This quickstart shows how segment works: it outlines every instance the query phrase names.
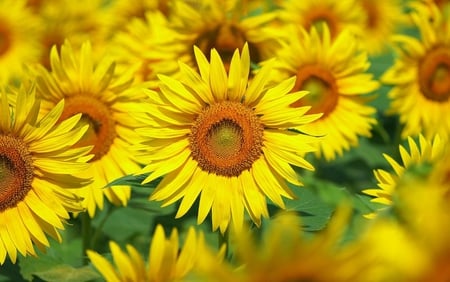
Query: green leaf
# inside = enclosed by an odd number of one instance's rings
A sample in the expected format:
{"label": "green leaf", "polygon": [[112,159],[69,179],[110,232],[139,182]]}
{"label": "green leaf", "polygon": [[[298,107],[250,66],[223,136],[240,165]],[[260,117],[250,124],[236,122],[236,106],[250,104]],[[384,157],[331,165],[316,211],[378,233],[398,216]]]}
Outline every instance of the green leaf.
{"label": "green leaf", "polygon": [[62,264],[51,268],[47,270],[35,272],[34,275],[45,281],[73,282],[80,282],[89,281],[95,279],[100,278],[100,276],[94,269],[89,266],[85,266],[80,268],[75,268],[71,266]]}
{"label": "green leaf", "polygon": [[54,258],[42,253],[38,252],[38,257],[24,257],[19,259],[20,272],[23,278],[29,281],[32,281],[34,274],[40,272],[44,272],[58,265],[62,264],[62,260]]}
{"label": "green leaf", "polygon": [[142,174],[140,175],[127,175],[123,177],[117,179],[109,183],[107,186],[108,187],[120,185],[125,185],[134,187],[149,188],[154,188],[158,185],[162,178],[158,178],[153,181],[150,182],[145,184],[141,184],[145,179],[148,175],[149,174]]}
{"label": "green leaf", "polygon": [[297,197],[297,199],[286,201],[286,209],[298,212],[302,219],[303,227],[305,231],[316,231],[321,230],[325,227],[329,220],[333,211],[333,207],[325,202],[316,194],[310,189],[303,187],[299,187],[291,185],[291,188]]}

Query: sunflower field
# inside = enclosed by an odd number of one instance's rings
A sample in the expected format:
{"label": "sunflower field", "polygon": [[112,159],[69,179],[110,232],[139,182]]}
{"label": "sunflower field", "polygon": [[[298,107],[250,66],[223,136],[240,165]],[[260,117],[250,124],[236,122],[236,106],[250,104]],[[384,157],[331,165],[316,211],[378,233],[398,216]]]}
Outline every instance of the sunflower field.
{"label": "sunflower field", "polygon": [[31,0],[0,0],[0,282],[46,281],[83,282],[115,281],[158,282],[174,281],[261,282],[316,281],[333,282],[450,282],[450,152],[447,146],[450,136],[450,1],[444,0]]}

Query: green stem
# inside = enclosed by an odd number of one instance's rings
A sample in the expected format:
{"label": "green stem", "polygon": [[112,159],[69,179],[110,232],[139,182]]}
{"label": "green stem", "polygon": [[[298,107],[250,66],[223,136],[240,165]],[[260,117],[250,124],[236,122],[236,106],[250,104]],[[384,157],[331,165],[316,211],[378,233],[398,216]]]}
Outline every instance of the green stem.
{"label": "green stem", "polygon": [[106,204],[105,209],[107,209],[106,214],[101,220],[94,232],[94,233],[92,236],[90,247],[94,250],[96,249],[96,245],[98,238],[100,235],[104,225],[114,209],[112,207],[111,209],[109,205],[107,205]]}
{"label": "green stem", "polygon": [[81,214],[81,222],[82,242],[82,252],[83,264],[86,265],[88,264],[89,260],[86,254],[86,251],[91,248],[91,231],[92,233],[91,219],[88,213],[86,212],[85,212]]}

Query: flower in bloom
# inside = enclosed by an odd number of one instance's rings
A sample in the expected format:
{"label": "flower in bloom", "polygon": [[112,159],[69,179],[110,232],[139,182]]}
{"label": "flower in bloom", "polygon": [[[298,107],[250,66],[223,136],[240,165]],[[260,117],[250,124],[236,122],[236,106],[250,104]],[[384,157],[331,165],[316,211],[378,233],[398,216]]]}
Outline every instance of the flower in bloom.
{"label": "flower in bloom", "polygon": [[[119,70],[125,70],[134,69],[134,83],[136,84],[144,82],[149,89],[156,89],[158,83],[157,74],[161,74],[172,75],[178,71],[178,65],[176,56],[179,48],[173,42],[177,40],[177,33],[169,28],[167,19],[161,12],[148,12],[144,18],[134,18],[125,26],[124,30],[116,33],[108,46],[108,50],[116,62]],[[127,3],[130,1],[122,1]]]}
{"label": "flower in bloom", "polygon": [[[396,193],[397,187],[411,175],[429,173],[427,166],[430,166],[434,164],[443,157],[444,148],[444,144],[437,135],[431,142],[421,135],[420,134],[419,139],[420,150],[413,138],[408,137],[408,143],[410,152],[402,145],[399,146],[400,155],[402,160],[402,165],[393,159],[393,158],[386,154],[383,155],[394,171],[394,173],[381,169],[374,170],[374,174],[379,188],[369,189],[363,190],[364,193],[374,197],[371,201],[389,206],[393,205],[393,197]],[[373,217],[377,214],[373,213],[366,216]]]}
{"label": "flower in bloom", "polygon": [[164,229],[158,224],[153,235],[151,245],[149,250],[148,263],[146,264],[141,254],[132,246],[127,244],[125,253],[115,242],[111,241],[109,245],[115,265],[115,267],[105,258],[97,252],[90,250],[87,251],[87,255],[95,267],[102,275],[107,282],[131,281],[165,282],[163,281],[182,281],[192,270],[195,266],[197,258],[206,244],[202,233],[196,234],[195,230],[191,227],[188,231],[185,241],[180,250],[179,245],[179,238],[177,230],[173,229],[169,238],[165,238]]}
{"label": "flower in bloom", "polygon": [[274,27],[276,14],[267,12],[250,14],[245,1],[223,1],[209,0],[191,1],[173,0],[170,12],[170,27],[180,35],[163,47],[168,48],[176,47],[175,58],[184,62],[191,66],[195,66],[195,57],[192,51],[195,44],[208,58],[211,49],[215,48],[222,58],[227,69],[235,48],[243,49],[242,48],[246,42],[250,50],[251,61],[255,64],[273,57],[274,51],[285,37],[286,33],[280,32],[279,28]]}
{"label": "flower in bloom", "polygon": [[336,38],[340,32],[347,29],[356,34],[360,34],[362,31],[362,27],[364,24],[364,12],[361,7],[357,4],[356,0],[345,0],[341,1],[327,0],[322,1],[306,0],[302,1],[288,0],[280,3],[279,17],[284,24],[292,24],[307,30],[309,32],[313,26],[320,31],[322,26],[326,26],[330,33],[332,39]]}
{"label": "flower in bloom", "polygon": [[148,126],[137,131],[147,140],[141,145],[147,152],[145,156],[147,164],[141,173],[150,173],[143,183],[164,177],[151,195],[150,200],[164,201],[162,205],[168,205],[181,200],[176,217],[182,217],[193,205],[195,200],[199,197],[198,223],[202,223],[211,210],[213,230],[219,229],[224,232],[232,220],[235,229],[241,229],[244,219],[244,208],[248,211],[251,219],[260,226],[261,217],[268,215],[266,196],[279,207],[284,207],[282,197],[293,198],[293,194],[286,184],[302,185],[292,165],[310,170],[314,168],[303,158],[306,153],[314,150],[314,145],[319,139],[290,129],[315,121],[320,115],[305,115],[309,107],[290,108],[290,104],[307,94],[303,91],[286,95],[295,84],[295,76],[272,86],[268,85],[271,68],[270,64],[263,67],[249,84],[250,58],[248,45],[244,45],[241,55],[237,48],[232,57],[228,74],[217,50],[212,49],[210,63],[198,47],[194,49],[198,65],[199,73],[185,64],[180,63],[181,75],[180,81],[164,75],[159,76],[161,92],[156,92],[149,96],[154,101],[147,106],[149,119]]}
{"label": "flower in bloom", "polygon": [[81,0],[76,2],[69,0],[35,0],[30,2],[34,2],[33,6],[35,11],[35,15],[41,20],[40,44],[42,49],[39,60],[40,64],[50,69],[50,55],[51,49],[55,44],[58,48],[63,44],[65,40],[69,40],[75,48],[80,48],[84,41],[96,42],[92,45],[96,50],[95,54],[100,54],[106,43],[105,41],[107,36],[108,28],[107,24],[110,20],[111,16],[104,7],[106,6],[102,0]]}
{"label": "flower in bloom", "polygon": [[[369,63],[366,52],[362,52],[358,47],[358,42],[350,32],[346,31],[341,32],[333,42],[327,26],[324,24],[320,33],[313,27],[309,33],[304,29],[299,30],[300,37],[293,36],[290,43],[276,53],[278,60],[274,67],[274,72],[272,79],[276,82],[291,76],[296,76],[296,83],[292,91],[308,90],[310,94],[303,99],[292,103],[292,107],[312,106],[310,113],[323,113],[320,119],[306,125],[302,125],[299,130],[306,130],[317,136],[325,135],[319,145],[320,149],[316,152],[318,156],[322,156],[327,160],[332,160],[338,155],[342,155],[344,151],[357,145],[359,136],[371,137],[371,126],[377,122],[372,116],[377,110],[367,104],[370,98],[366,95],[379,88],[379,83],[373,79],[373,75],[366,72],[369,67]],[[303,114],[302,109],[298,113]]]}
{"label": "flower in bloom", "polygon": [[357,3],[361,6],[365,16],[365,24],[363,27],[363,31],[361,34],[361,41],[363,45],[363,48],[369,52],[369,54],[378,55],[384,53],[390,45],[391,43],[390,39],[396,31],[400,29],[401,26],[407,23],[407,19],[403,11],[402,3],[398,0],[383,0],[379,1],[375,0],[358,0]]}
{"label": "flower in bloom", "polygon": [[[61,242],[61,237],[58,231],[64,229],[65,222],[69,217],[69,212],[79,212],[83,210],[80,204],[81,199],[69,190],[87,185],[89,180],[72,176],[90,167],[87,161],[92,157],[87,155],[91,148],[87,147],[71,148],[83,135],[87,131],[87,126],[79,126],[80,115],[76,115],[60,123],[58,121],[64,109],[64,101],[60,101],[43,118],[38,118],[39,103],[35,98],[35,88],[22,86],[15,95],[0,92],[0,264],[4,263],[7,255],[14,264],[18,253],[24,255],[36,255],[34,245],[43,251],[49,244],[47,235]],[[13,101],[13,105],[9,105],[8,100]]]}
{"label": "flower in bloom", "polygon": [[105,188],[107,184],[123,176],[136,172],[140,168],[130,149],[130,144],[139,140],[134,128],[139,124],[131,117],[130,112],[139,107],[138,100],[141,98],[133,88],[129,88],[132,81],[132,74],[115,72],[115,63],[106,57],[97,62],[94,60],[90,43],[84,43],[79,51],[73,50],[71,44],[67,41],[61,48],[59,55],[55,46],[51,51],[51,72],[41,65],[36,71],[37,89],[39,94],[43,99],[43,104],[46,109],[50,109],[61,100],[65,100],[64,110],[60,118],[61,121],[74,115],[82,113],[82,122],[89,124],[89,129],[83,137],[75,146],[92,145],[94,157],[90,162],[92,167],[83,173],[84,176],[92,178],[93,182],[88,186],[78,192],[84,199],[83,203],[91,217],[95,214],[96,207],[103,208],[104,194],[110,202],[116,205],[126,205],[131,193],[129,186],[117,186]]}
{"label": "flower in bloom", "polygon": [[307,239],[303,232],[298,216],[292,213],[286,212],[276,215],[271,221],[261,239],[251,235],[250,229],[245,229],[230,236],[234,243],[234,257],[233,262],[217,262],[216,257],[213,253],[203,252],[199,255],[197,271],[200,277],[207,278],[203,281],[240,281],[245,282],[274,281],[363,281],[364,270],[367,265],[364,256],[357,255],[358,249],[339,243],[348,220],[350,210],[348,206],[342,206],[337,211],[326,228]]}
{"label": "flower in bloom", "polygon": [[167,16],[169,13],[169,6],[171,1],[165,0],[137,0],[132,2],[125,0],[113,0],[108,6],[108,13],[110,13],[110,17],[108,23],[110,27],[109,28],[111,33],[114,33],[126,26],[129,21],[133,21],[135,19],[141,19],[143,20],[147,18],[146,14],[150,12],[154,12],[159,11],[163,14]]}
{"label": "flower in bloom", "polygon": [[25,6],[25,1],[19,0],[6,0],[0,2],[0,83],[6,83],[11,79],[19,79],[23,72],[22,66],[24,62],[29,63],[34,63],[38,61],[39,57],[39,43],[38,38],[40,22],[32,13],[30,9]]}
{"label": "flower in bloom", "polygon": [[[445,140],[450,134],[450,99],[450,19],[442,16],[437,9],[429,9],[425,6],[415,5],[416,10],[411,16],[420,33],[420,39],[405,35],[399,35],[395,37],[398,56],[394,64],[380,77],[383,83],[393,86],[388,95],[391,100],[390,109],[391,113],[399,115],[400,121],[404,126],[401,137],[413,136],[422,133],[429,139],[438,133]],[[431,19],[424,15],[430,15]]]}

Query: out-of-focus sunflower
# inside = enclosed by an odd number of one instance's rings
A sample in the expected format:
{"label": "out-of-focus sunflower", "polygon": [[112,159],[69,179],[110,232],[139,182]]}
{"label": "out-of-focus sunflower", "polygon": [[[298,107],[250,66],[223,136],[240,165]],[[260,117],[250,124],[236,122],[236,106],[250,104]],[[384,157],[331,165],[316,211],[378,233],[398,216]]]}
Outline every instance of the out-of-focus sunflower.
{"label": "out-of-focus sunflower", "polygon": [[50,109],[61,100],[65,99],[65,105],[60,121],[77,114],[82,113],[82,121],[90,125],[89,129],[76,146],[89,145],[94,145],[92,152],[95,156],[91,161],[91,168],[85,171],[82,175],[93,178],[93,183],[78,192],[84,199],[83,204],[87,209],[90,216],[94,216],[96,207],[103,208],[103,193],[114,205],[126,205],[130,195],[130,186],[116,186],[104,189],[107,184],[120,177],[136,172],[140,168],[130,150],[130,144],[139,141],[134,129],[138,124],[131,116],[129,112],[139,108],[138,101],[141,97],[130,86],[132,79],[131,74],[115,72],[115,63],[106,57],[98,62],[94,60],[90,43],[86,42],[82,46],[80,51],[75,51],[68,41],[62,46],[59,55],[56,46],[51,51],[51,72],[41,65],[36,71],[38,93],[43,99],[43,105],[46,109]]}
{"label": "out-of-focus sunflower", "polygon": [[0,2],[0,83],[6,83],[11,79],[20,79],[23,72],[22,68],[24,63],[30,64],[35,63],[39,60],[40,50],[38,36],[41,22],[33,15],[32,11],[25,6],[25,1],[19,0],[6,0]]}
{"label": "out-of-focus sunflower", "polygon": [[403,11],[403,7],[400,0],[358,0],[358,5],[360,5],[365,15],[365,23],[360,39],[364,49],[368,51],[372,55],[378,55],[384,53],[391,44],[391,38],[395,32],[399,31],[401,27],[407,23],[407,18]]}
{"label": "out-of-focus sunflower", "polygon": [[8,95],[2,91],[0,95],[0,265],[4,263],[7,255],[14,264],[18,253],[24,255],[36,255],[34,245],[43,251],[49,244],[47,235],[61,242],[61,237],[57,230],[64,229],[64,223],[69,217],[69,212],[79,212],[83,210],[80,204],[81,199],[68,189],[78,188],[87,184],[89,180],[72,176],[88,168],[88,164],[90,147],[71,148],[83,135],[87,131],[87,126],[78,126],[81,115],[74,116],[58,124],[57,122],[63,111],[64,101],[57,103],[48,114],[38,120],[39,103],[35,98],[35,88],[21,86],[15,96],[13,106],[8,105]]}
{"label": "out-of-focus sunflower", "polygon": [[116,267],[113,266],[106,258],[94,251],[88,250],[87,254],[93,264],[102,275],[105,280],[109,282],[130,281],[162,281],[182,281],[192,270],[195,266],[197,257],[201,254],[201,250],[205,248],[206,244],[202,233],[197,234],[192,227],[189,229],[182,248],[179,248],[179,238],[177,230],[173,229],[169,238],[166,239],[163,227],[158,224],[153,235],[148,258],[147,266],[144,259],[134,247],[130,245],[126,246],[128,254],[121,250],[116,243],[111,241],[109,245]]}
{"label": "out-of-focus sunflower", "polygon": [[210,255],[206,251],[199,256],[199,261],[197,270],[206,281],[240,281],[245,282],[272,281],[321,281],[325,282],[332,281],[363,281],[367,262],[358,249],[344,245],[339,244],[349,218],[350,208],[342,205],[334,215],[326,229],[316,233],[313,238],[307,238],[303,232],[300,221],[297,215],[288,212],[277,215],[272,219],[261,239],[256,239],[247,228],[235,234],[231,233],[230,237],[233,241],[234,247],[233,263],[217,262],[214,254]]}
{"label": "out-of-focus sunflower", "polygon": [[172,0],[138,0],[131,2],[127,0],[115,0],[110,2],[107,7],[108,11],[110,15],[108,19],[109,32],[114,34],[118,31],[123,29],[130,21],[136,19],[147,20],[147,13],[160,12],[166,16],[169,14],[169,4]]}
{"label": "out-of-focus sunflower", "polygon": [[429,179],[413,179],[399,187],[398,197],[401,204],[399,211],[403,224],[411,235],[415,236],[416,245],[422,247],[426,261],[425,267],[421,268],[416,280],[411,279],[406,281],[450,281],[450,238],[447,236],[450,231],[450,211],[448,199],[448,183],[443,184],[436,181],[436,179],[431,178]]}
{"label": "out-of-focus sunflower", "polygon": [[258,63],[262,61],[273,57],[274,50],[279,47],[280,42],[288,35],[273,26],[275,19],[275,13],[249,14],[247,9],[243,6],[246,2],[231,0],[223,1],[209,0],[191,1],[191,3],[181,0],[173,0],[170,15],[171,28],[180,34],[179,38],[168,44],[175,45],[179,50],[175,55],[176,58],[191,66],[195,66],[195,57],[192,51],[194,45],[198,47],[208,57],[211,49],[214,47],[223,59],[226,68],[228,68],[233,53],[236,48],[242,49],[246,41],[250,49],[251,59],[252,63]]}
{"label": "out-of-focus sunflower", "polygon": [[365,95],[379,88],[379,83],[373,80],[372,75],[366,72],[369,66],[367,54],[358,48],[358,42],[350,32],[346,31],[340,33],[332,42],[328,27],[324,25],[320,34],[314,27],[309,33],[303,29],[299,30],[300,37],[294,36],[288,44],[277,53],[278,60],[274,67],[273,81],[278,81],[291,76],[297,76],[295,87],[291,91],[310,90],[310,95],[292,104],[292,107],[312,106],[310,113],[323,113],[322,117],[314,122],[300,127],[299,130],[306,130],[316,135],[325,135],[316,154],[330,161],[338,155],[342,155],[344,150],[357,145],[359,136],[371,136],[371,126],[377,122],[372,116],[376,109],[366,104],[370,99]]}
{"label": "out-of-focus sunflower", "polygon": [[[415,5],[416,9],[411,16],[420,32],[420,39],[405,35],[397,35],[395,39],[398,56],[393,66],[385,72],[381,78],[381,82],[393,86],[388,95],[391,100],[390,113],[399,115],[400,121],[404,126],[401,136],[404,138],[422,133],[429,139],[436,134],[447,140],[450,135],[450,84],[450,18],[443,18],[436,7],[430,10],[423,5]],[[431,15],[431,20],[427,15]]]}
{"label": "out-of-focus sunflower", "polygon": [[117,33],[110,42],[108,50],[116,62],[118,70],[134,70],[135,84],[145,82],[148,88],[155,89],[158,83],[157,74],[161,74],[172,75],[178,71],[178,65],[177,58],[173,56],[177,55],[177,45],[172,43],[177,40],[177,33],[168,27],[168,22],[165,16],[159,12],[148,12],[144,19],[137,18],[132,20],[125,28],[125,30]]}
{"label": "out-of-focus sunflower", "polygon": [[36,15],[40,18],[43,24],[40,41],[43,50],[40,59],[40,63],[50,69],[50,54],[51,48],[55,45],[59,47],[63,44],[65,40],[69,40],[74,47],[78,49],[84,42],[88,40],[92,42],[96,52],[100,54],[105,47],[108,28],[107,24],[111,16],[104,7],[104,1],[100,0],[82,0],[78,1],[64,0],[54,1],[56,0],[41,0],[37,8]]}
{"label": "out-of-focus sunflower", "polygon": [[[383,155],[394,171],[394,174],[382,169],[374,169],[374,175],[378,182],[377,185],[380,188],[369,189],[363,190],[363,193],[374,197],[371,201],[390,206],[393,204],[393,198],[399,185],[403,182],[407,181],[409,177],[419,174],[429,174],[429,166],[436,164],[434,163],[443,157],[444,147],[445,143],[441,142],[439,136],[436,136],[431,142],[421,135],[420,134],[419,139],[420,150],[413,138],[408,137],[408,144],[410,151],[409,153],[402,145],[399,146],[400,156],[401,154],[402,164],[400,164],[387,154]],[[376,216],[376,213],[372,213],[365,216],[372,218]]]}
{"label": "out-of-focus sunflower", "polygon": [[318,1],[312,0],[296,1],[298,0],[286,0],[280,4],[279,17],[284,24],[291,24],[306,29],[308,32],[313,27],[320,31],[324,25],[328,27],[332,39],[336,38],[340,32],[347,29],[356,34],[360,34],[364,25],[364,12],[361,7],[357,4],[356,0],[345,0],[341,1],[327,0]]}
{"label": "out-of-focus sunflower", "polygon": [[314,169],[303,157],[305,153],[312,151],[318,138],[289,129],[310,123],[321,115],[305,115],[309,107],[290,108],[290,104],[307,94],[303,91],[286,95],[295,84],[294,76],[272,87],[268,86],[271,66],[267,65],[261,69],[249,84],[250,57],[248,45],[244,45],[241,56],[237,49],[232,57],[228,75],[218,52],[213,48],[210,63],[198,47],[194,49],[200,74],[186,64],[180,63],[181,75],[179,81],[167,76],[161,76],[160,93],[154,93],[151,97],[154,102],[147,106],[149,118],[148,126],[137,131],[149,141],[143,143],[142,149],[146,149],[146,166],[141,173],[151,173],[143,183],[165,176],[151,195],[150,200],[164,201],[163,206],[182,200],[176,217],[182,217],[192,206],[199,196],[198,224],[203,222],[211,209],[213,230],[219,229],[223,232],[227,229],[231,220],[235,229],[241,229],[244,219],[244,208],[248,211],[252,220],[259,226],[261,221],[261,216],[267,216],[266,196],[278,206],[284,207],[282,197],[293,198],[293,194],[286,184],[302,185],[290,164],[310,170]]}
{"label": "out-of-focus sunflower", "polygon": [[450,1],[448,0],[422,0],[418,1],[416,0],[411,0],[410,3],[413,6],[417,4],[419,2],[420,4],[424,4],[431,8],[432,9],[438,8],[441,12],[443,16],[448,18],[450,15]]}

